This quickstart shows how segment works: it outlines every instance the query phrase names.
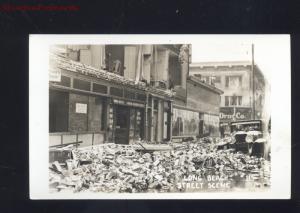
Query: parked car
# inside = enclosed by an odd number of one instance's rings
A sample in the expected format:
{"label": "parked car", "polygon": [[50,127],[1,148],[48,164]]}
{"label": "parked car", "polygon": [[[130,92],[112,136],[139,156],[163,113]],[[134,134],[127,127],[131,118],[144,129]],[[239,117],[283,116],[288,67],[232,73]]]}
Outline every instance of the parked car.
{"label": "parked car", "polygon": [[224,142],[219,144],[219,148],[230,148],[250,155],[254,155],[260,157],[264,157],[265,153],[265,150],[267,142],[266,138],[264,135],[262,125],[262,120],[249,120],[245,121],[241,121],[231,122],[230,126],[231,134],[230,140],[227,140],[227,142],[223,141]]}

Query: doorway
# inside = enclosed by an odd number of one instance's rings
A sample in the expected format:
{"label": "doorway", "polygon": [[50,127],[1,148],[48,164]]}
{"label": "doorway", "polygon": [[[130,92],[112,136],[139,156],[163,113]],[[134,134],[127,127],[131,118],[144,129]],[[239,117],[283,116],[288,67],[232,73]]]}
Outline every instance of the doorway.
{"label": "doorway", "polygon": [[115,143],[118,144],[129,144],[129,133],[130,115],[130,111],[129,107],[117,105],[115,109]]}

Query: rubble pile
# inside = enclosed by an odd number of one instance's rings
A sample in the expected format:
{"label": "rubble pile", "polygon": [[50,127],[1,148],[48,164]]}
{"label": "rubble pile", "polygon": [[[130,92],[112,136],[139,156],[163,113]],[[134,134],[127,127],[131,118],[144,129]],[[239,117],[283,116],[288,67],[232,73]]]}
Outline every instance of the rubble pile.
{"label": "rubble pile", "polygon": [[176,183],[181,181],[185,176],[192,175],[196,175],[205,178],[209,174],[234,176],[238,172],[241,174],[254,173],[268,181],[270,169],[265,167],[265,160],[238,153],[233,153],[229,150],[217,150],[210,143],[189,142],[178,144],[172,144],[173,150],[148,152],[142,151],[137,151],[134,146],[128,146],[113,144],[105,144],[101,146],[87,149],[75,149],[72,151],[73,155],[73,159],[66,160],[66,163],[61,165],[57,162],[50,164],[49,184],[52,191],[61,191],[70,190],[74,192],[84,191],[101,192],[125,192],[129,193],[140,192],[177,192],[183,190],[178,188]]}

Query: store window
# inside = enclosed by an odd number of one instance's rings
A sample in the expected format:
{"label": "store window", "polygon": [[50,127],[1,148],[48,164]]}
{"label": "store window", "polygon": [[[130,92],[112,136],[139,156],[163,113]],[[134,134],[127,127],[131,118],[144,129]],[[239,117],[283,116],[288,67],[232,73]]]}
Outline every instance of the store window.
{"label": "store window", "polygon": [[105,129],[105,119],[106,109],[105,98],[101,97],[94,96],[90,96],[82,94],[71,93],[69,96],[69,125],[68,130],[71,132],[85,132],[87,131],[98,132]]}
{"label": "store window", "polygon": [[173,136],[195,136],[199,135],[199,125],[200,123],[199,112],[187,111],[189,110],[178,109],[174,108],[173,111],[173,116],[172,125],[173,131],[172,129]]}
{"label": "store window", "polygon": [[67,132],[68,130],[68,124],[69,104],[69,93],[60,91],[52,90],[50,90],[49,95],[49,132]]}

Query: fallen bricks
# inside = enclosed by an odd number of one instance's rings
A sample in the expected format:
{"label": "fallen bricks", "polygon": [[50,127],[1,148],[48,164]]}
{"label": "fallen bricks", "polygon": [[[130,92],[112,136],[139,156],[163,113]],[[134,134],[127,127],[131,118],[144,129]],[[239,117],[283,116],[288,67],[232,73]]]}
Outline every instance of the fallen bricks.
{"label": "fallen bricks", "polygon": [[65,165],[61,166],[58,162],[54,162],[50,169],[49,184],[52,191],[69,191],[70,189],[74,192],[86,191],[97,192],[123,192],[127,193],[142,192],[174,192],[183,191],[175,184],[186,176],[193,175],[197,175],[204,178],[209,174],[227,175],[230,179],[238,175],[243,178],[247,173],[252,173],[254,178],[258,180],[264,179],[264,184],[269,185],[270,173],[270,169],[269,162],[261,158],[251,157],[241,153],[235,153],[225,150],[216,150],[210,143],[185,142],[176,147],[172,145],[173,149],[165,151],[155,151],[151,153],[145,153],[142,151],[136,151],[133,146],[122,146],[115,144],[105,144],[102,146],[85,149],[76,149],[72,150],[73,160],[67,160]]}

